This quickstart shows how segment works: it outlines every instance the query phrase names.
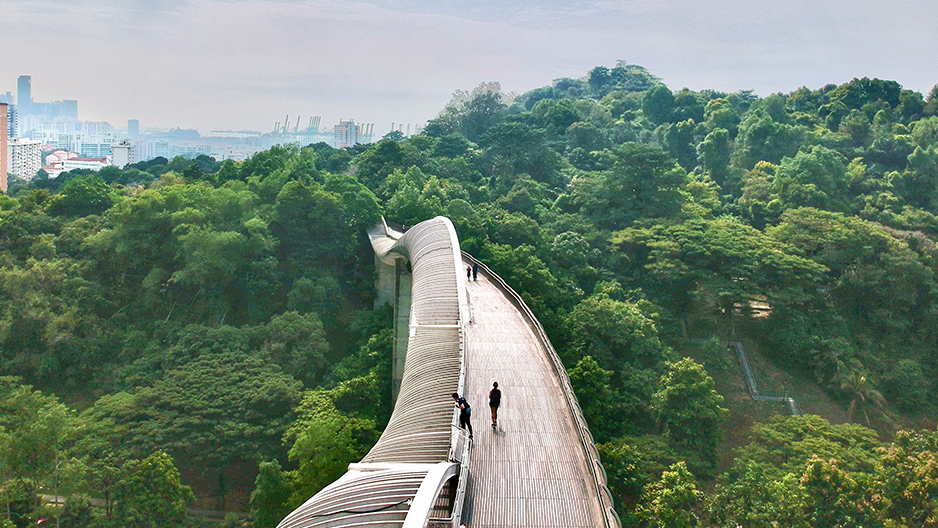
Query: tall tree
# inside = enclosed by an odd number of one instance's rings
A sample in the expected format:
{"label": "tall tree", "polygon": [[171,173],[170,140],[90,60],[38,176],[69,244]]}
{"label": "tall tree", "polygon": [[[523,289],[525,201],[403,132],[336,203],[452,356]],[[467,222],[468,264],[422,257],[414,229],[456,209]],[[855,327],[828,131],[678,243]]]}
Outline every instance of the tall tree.
{"label": "tall tree", "polygon": [[251,510],[254,515],[254,528],[274,528],[290,511],[291,506],[290,499],[292,492],[292,487],[290,483],[277,460],[259,463],[259,471],[255,481],[255,490],[251,493],[250,502]]}
{"label": "tall tree", "polygon": [[684,462],[678,462],[665,471],[658,482],[650,485],[646,488],[647,502],[640,510],[640,516],[654,528],[693,528],[700,525],[695,509],[703,498],[703,493],[697,490],[694,478]]}
{"label": "tall tree", "polygon": [[731,156],[731,150],[729,137],[729,133],[726,129],[720,128],[716,128],[708,134],[698,147],[698,153],[701,164],[708,175],[715,182],[723,189],[728,191],[727,185],[729,176]]}
{"label": "tall tree", "polygon": [[190,487],[182,484],[179,472],[174,465],[172,457],[162,452],[157,452],[140,461],[128,461],[121,469],[119,508],[123,525],[134,528],[164,528],[181,527],[187,516],[187,505],[195,500]]}
{"label": "tall tree", "polygon": [[687,174],[658,146],[635,143],[626,143],[612,150],[613,169],[588,174],[574,180],[571,184],[573,196],[584,214],[598,225],[606,229],[624,229],[638,218],[665,218],[677,213],[684,198],[680,192],[687,181]]}
{"label": "tall tree", "polygon": [[663,84],[657,84],[645,92],[642,102],[642,109],[645,116],[654,123],[663,123],[667,121],[676,107],[675,99],[673,93]]}
{"label": "tall tree", "polygon": [[885,516],[904,526],[921,526],[930,528],[938,525],[938,436],[935,432],[925,433],[911,433],[900,430],[891,446],[881,451],[881,456],[875,472],[878,489],[886,500]]}
{"label": "tall tree", "polygon": [[615,437],[623,424],[618,418],[617,405],[617,394],[610,386],[611,372],[602,369],[591,356],[585,356],[579,360],[574,368],[568,370],[570,381],[588,423],[595,438],[598,443],[606,442]]}
{"label": "tall tree", "polygon": [[722,406],[724,398],[716,392],[713,380],[699,364],[687,357],[677,362],[670,363],[668,371],[660,380],[661,389],[653,395],[653,407],[666,434],[672,443],[698,456],[704,468],[712,469],[716,467],[717,457],[717,447],[721,439],[720,425],[729,411]]}
{"label": "tall tree", "polygon": [[342,393],[341,389],[330,391],[312,391],[305,396],[300,407],[300,418],[287,433],[285,440],[293,444],[289,452],[290,459],[299,466],[293,473],[293,502],[300,504],[347,471],[348,464],[359,460],[367,453],[379,436],[374,420],[350,415],[337,410],[335,401]]}
{"label": "tall tree", "polygon": [[35,485],[48,485],[52,487],[60,467],[59,462],[64,461],[66,449],[72,442],[75,432],[74,413],[53,396],[47,396],[29,386],[22,385],[17,377],[0,377],[0,430],[3,434],[4,448],[0,462],[5,470],[5,477],[9,479],[27,479]]}
{"label": "tall tree", "polygon": [[851,400],[848,410],[848,421],[852,421],[858,408],[863,414],[868,427],[872,427],[867,409],[873,407],[881,412],[885,412],[885,399],[880,391],[876,390],[869,378],[869,373],[865,371],[850,371],[843,375],[841,381],[841,390],[845,392]]}
{"label": "tall tree", "polygon": [[636,267],[648,273],[646,277],[658,282],[660,291],[668,293],[678,309],[686,310],[691,296],[712,298],[727,323],[733,325],[737,305],[744,309],[751,300],[768,298],[770,304],[802,304],[816,296],[816,285],[826,268],[796,254],[794,249],[737,220],[725,217],[712,220],[689,220],[679,223],[653,224],[646,228],[634,228],[613,233],[612,244]]}
{"label": "tall tree", "polygon": [[798,479],[794,474],[788,473],[779,479],[770,476],[765,465],[758,462],[750,461],[740,467],[737,463],[733,471],[743,470],[731,480],[726,473],[721,476],[714,495],[709,505],[710,518],[716,525],[725,528],[772,526],[772,522],[791,528],[809,528],[805,513],[806,505],[804,491]]}
{"label": "tall tree", "polygon": [[808,519],[812,526],[820,528],[859,528],[883,526],[877,514],[877,509],[871,496],[871,490],[862,475],[853,475],[839,468],[836,460],[825,461],[814,455],[808,462],[800,481],[805,490]]}

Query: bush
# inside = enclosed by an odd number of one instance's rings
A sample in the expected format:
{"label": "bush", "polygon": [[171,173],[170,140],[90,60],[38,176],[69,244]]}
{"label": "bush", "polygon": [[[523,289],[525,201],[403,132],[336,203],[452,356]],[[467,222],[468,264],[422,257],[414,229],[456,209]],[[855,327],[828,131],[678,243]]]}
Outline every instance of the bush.
{"label": "bush", "polygon": [[893,403],[904,410],[911,411],[918,409],[925,401],[927,397],[927,383],[921,365],[915,360],[908,359],[899,361],[898,365],[886,376],[885,390],[888,397]]}

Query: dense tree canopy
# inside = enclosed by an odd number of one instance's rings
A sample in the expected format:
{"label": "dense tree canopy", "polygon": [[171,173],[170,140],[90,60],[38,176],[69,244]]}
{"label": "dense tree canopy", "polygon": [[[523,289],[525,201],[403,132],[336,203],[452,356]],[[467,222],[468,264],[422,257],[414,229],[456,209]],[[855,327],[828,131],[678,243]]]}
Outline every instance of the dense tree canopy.
{"label": "dense tree canopy", "polygon": [[[934,432],[894,433],[909,423],[933,428],[938,364],[938,245],[938,91],[920,94],[893,81],[870,78],[770,95],[670,87],[641,67],[622,61],[521,94],[504,93],[496,82],[459,92],[420,135],[391,134],[371,146],[278,145],[241,162],[179,157],[13,182],[0,203],[0,489],[16,526],[35,523],[43,506],[35,497],[53,484],[75,498],[61,520],[95,526],[140,525],[182,526],[191,486],[200,507],[252,509],[256,526],[272,526],[282,513],[328,483],[371,447],[390,413],[390,313],[374,307],[373,258],[364,230],[383,216],[409,226],[441,214],[452,218],[464,249],[483,260],[523,296],[556,344],[602,453],[621,515],[638,526],[932,526],[935,518]],[[811,384],[851,423],[834,425],[816,416],[765,420],[736,435],[736,459],[718,440],[727,425],[720,390],[739,378],[719,338],[706,342],[700,364],[686,359],[682,322],[692,331],[731,336],[761,349],[773,368]]]}

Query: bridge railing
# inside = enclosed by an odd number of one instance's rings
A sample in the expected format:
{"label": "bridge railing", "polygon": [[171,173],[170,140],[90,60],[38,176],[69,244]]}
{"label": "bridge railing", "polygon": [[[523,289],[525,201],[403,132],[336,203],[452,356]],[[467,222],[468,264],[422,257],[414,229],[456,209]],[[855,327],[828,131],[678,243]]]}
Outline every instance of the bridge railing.
{"label": "bridge railing", "polygon": [[511,301],[528,320],[546,351],[563,389],[565,399],[576,423],[578,434],[588,460],[595,489],[602,505],[604,523],[607,528],[621,528],[621,521],[614,507],[614,501],[607,483],[607,474],[601,463],[600,456],[580,406],[577,400],[565,368],[542,326],[518,293],[513,290],[504,280],[483,263],[463,250],[463,258],[479,266],[480,270],[499,288],[506,293]]}
{"label": "bridge railing", "polygon": [[[452,444],[449,459],[460,464],[454,501],[451,516],[446,519],[435,519],[437,525],[444,525],[456,528],[460,525],[462,510],[464,506],[466,490],[468,483],[470,455],[472,444],[467,432],[461,427],[459,419],[459,409],[455,405],[451,424],[452,430]],[[460,367],[458,388],[457,392],[462,395],[465,391],[467,362],[466,362],[468,343],[466,327],[468,322],[465,317],[460,317],[461,332],[460,341]],[[460,286],[466,293],[467,314],[468,312],[468,290],[462,280],[462,270],[461,265],[457,268]]]}

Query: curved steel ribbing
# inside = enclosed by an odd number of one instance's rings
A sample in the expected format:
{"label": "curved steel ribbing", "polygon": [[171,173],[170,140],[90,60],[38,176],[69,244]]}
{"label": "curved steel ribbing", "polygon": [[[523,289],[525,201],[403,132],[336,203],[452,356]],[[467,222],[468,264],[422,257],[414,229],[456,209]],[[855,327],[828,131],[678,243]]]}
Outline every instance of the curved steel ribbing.
{"label": "curved steel ribbing", "polygon": [[470,444],[455,425],[456,416],[450,394],[455,391],[463,393],[465,382],[466,325],[470,318],[463,259],[479,264],[484,274],[507,295],[523,317],[529,321],[548,357],[573,417],[578,437],[590,469],[587,486],[593,488],[602,507],[603,523],[606,528],[620,527],[598,453],[563,366],[540,324],[518,294],[482,263],[461,252],[454,227],[447,218],[439,217],[421,223],[404,233],[392,231],[383,223],[368,231],[372,245],[386,272],[399,273],[405,269],[399,259],[409,262],[412,281],[408,336],[400,390],[390,421],[379,440],[360,463],[351,465],[345,475],[315,495],[281,522],[279,528],[349,527],[354,526],[425,527],[445,482],[458,483],[451,506],[453,514],[445,524],[458,523],[468,468],[468,450]]}
{"label": "curved steel ribbing", "polygon": [[[468,320],[468,305],[458,238],[450,219],[438,217],[418,224],[403,234],[395,233],[382,224],[370,230],[369,235],[378,258],[389,265],[399,258],[409,260],[413,279],[408,343],[401,387],[390,421],[376,444],[360,463],[350,465],[348,473],[318,493],[284,519],[278,528],[377,526],[423,527],[427,524],[435,500],[446,482],[461,472],[460,479],[464,479],[469,445],[463,436],[454,432],[454,406],[450,394],[455,391],[462,392],[464,381],[464,325]],[[456,522],[462,507],[457,499],[454,509]]]}

